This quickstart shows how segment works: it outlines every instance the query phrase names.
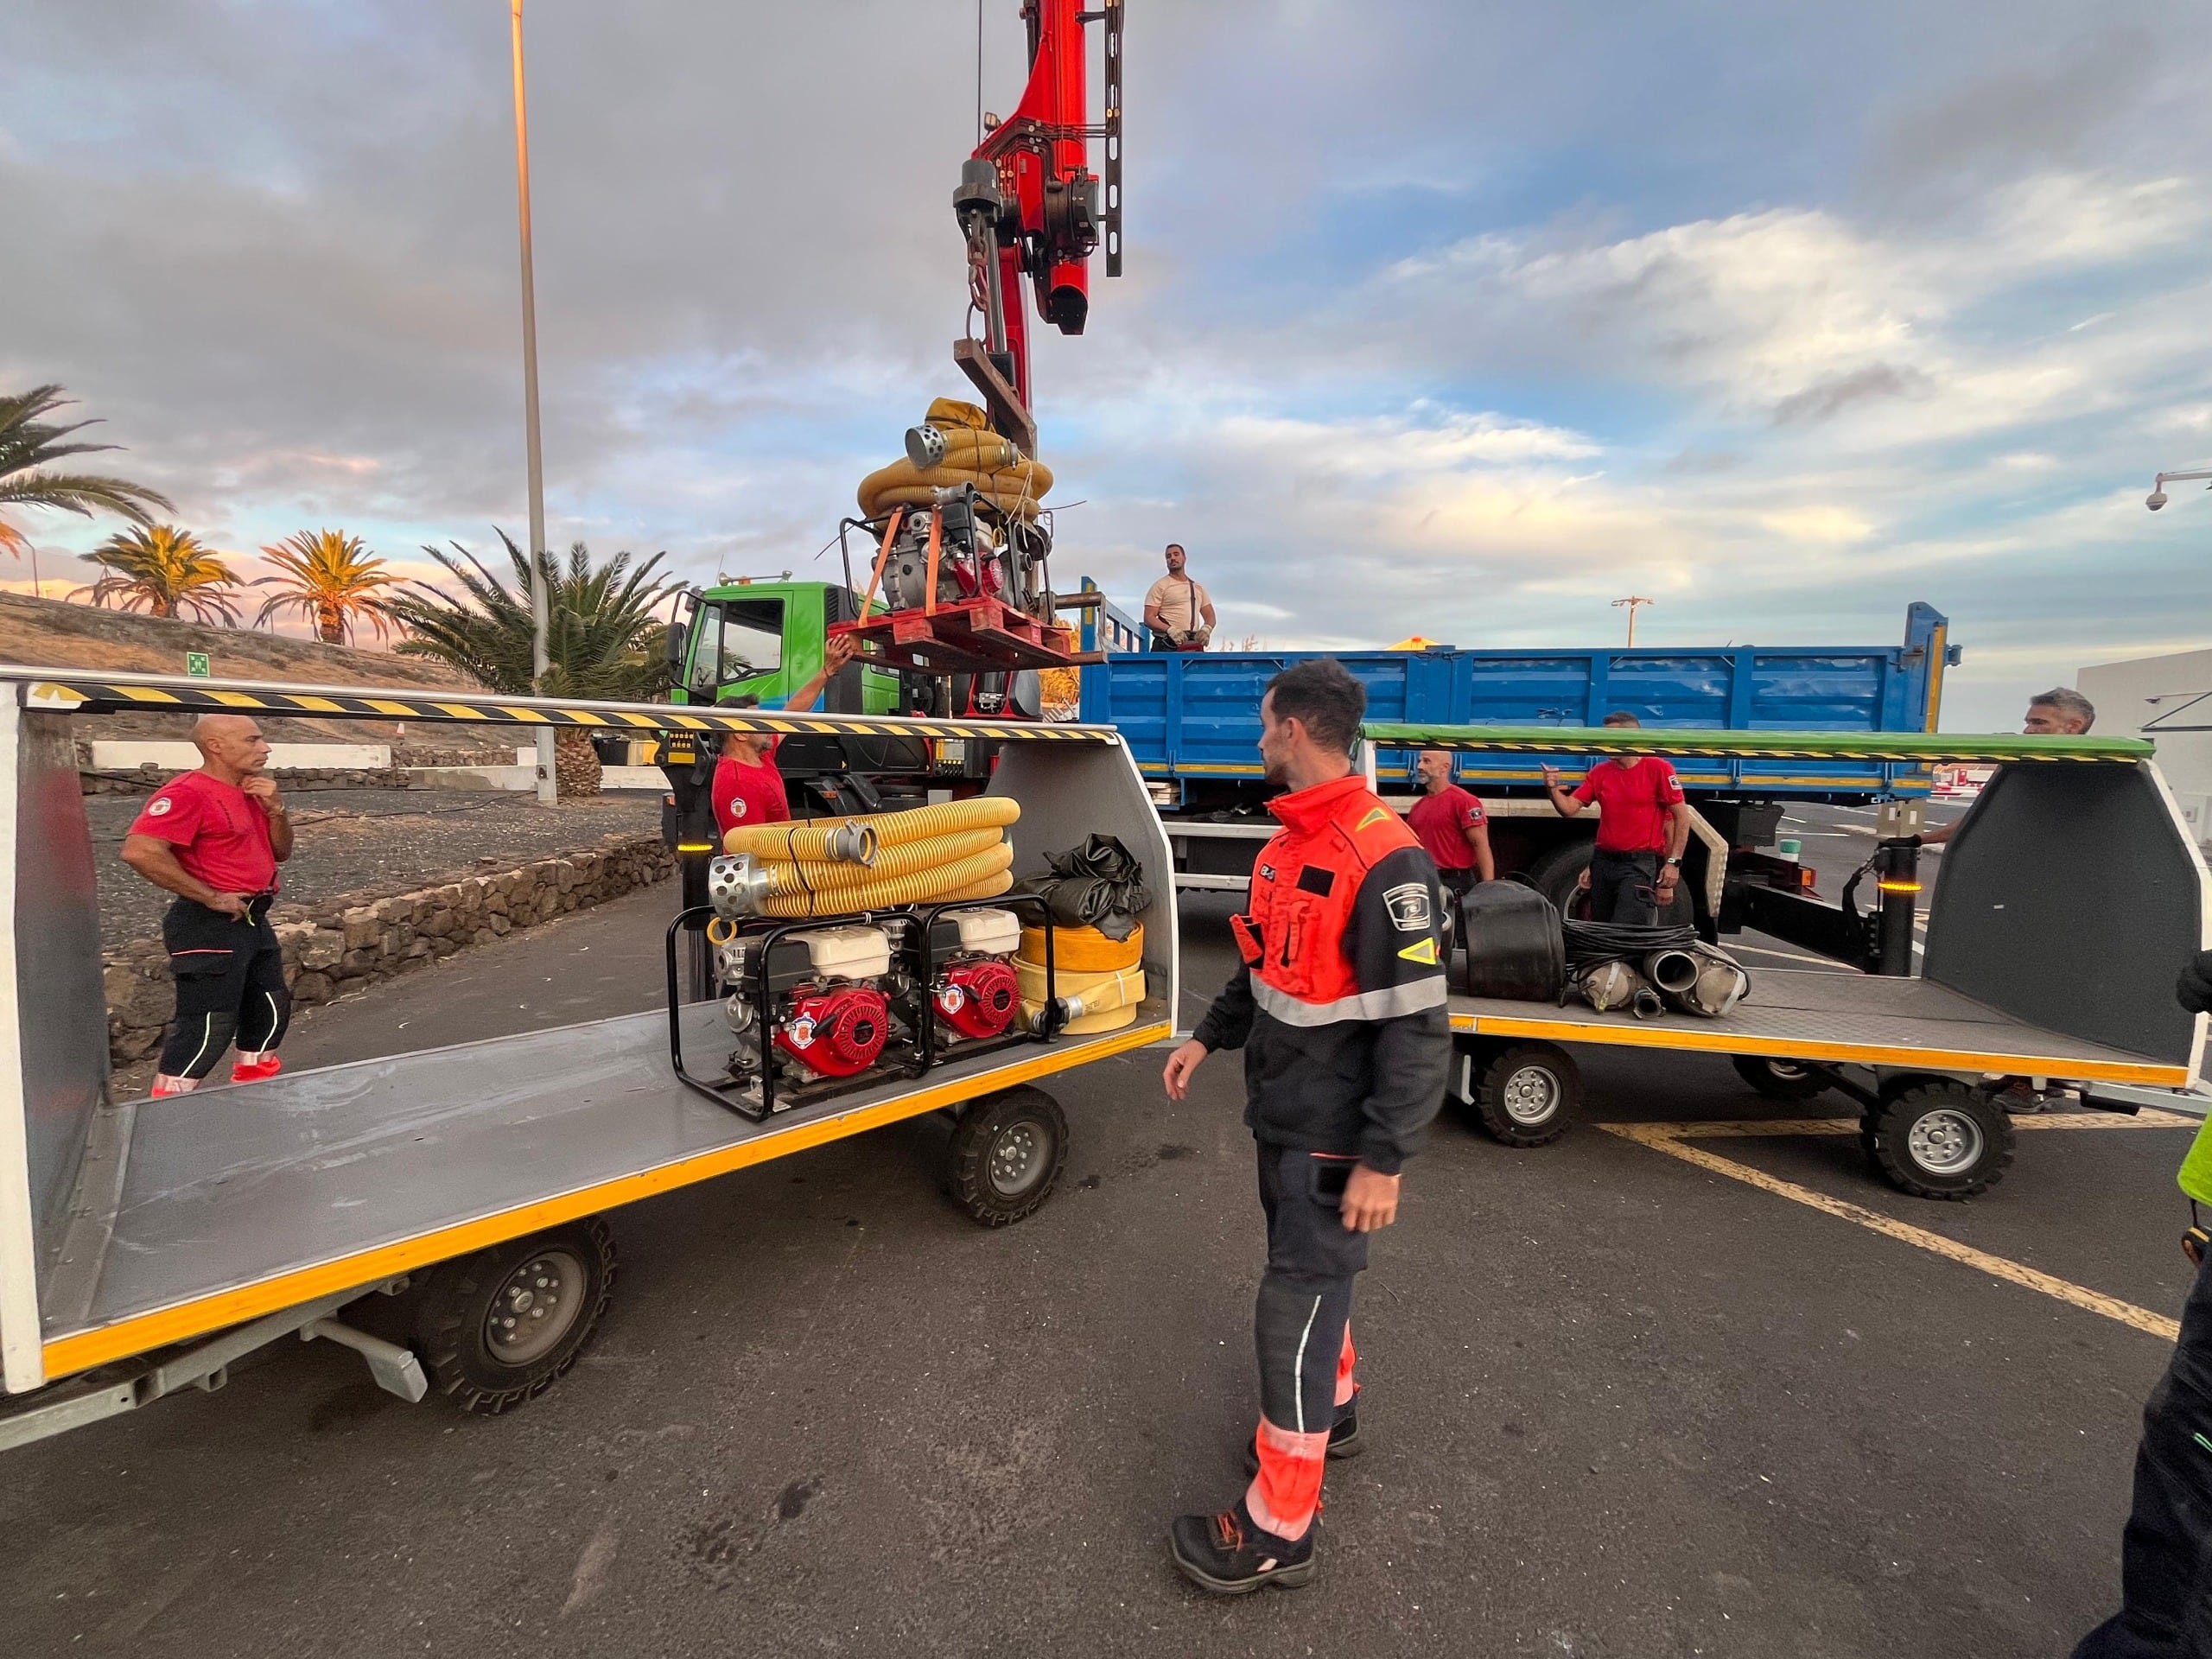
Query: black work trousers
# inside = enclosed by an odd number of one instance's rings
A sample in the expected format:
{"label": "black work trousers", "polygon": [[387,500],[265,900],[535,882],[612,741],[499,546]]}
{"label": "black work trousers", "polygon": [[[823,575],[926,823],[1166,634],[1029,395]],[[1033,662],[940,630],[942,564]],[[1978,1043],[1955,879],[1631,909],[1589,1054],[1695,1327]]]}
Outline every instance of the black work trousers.
{"label": "black work trousers", "polygon": [[2134,1471],[2133,1500],[2122,1542],[2122,1610],[2082,1639],[2072,1659],[2182,1659],[2212,1655],[2212,1271],[2200,1268],[2184,1307],[2178,1339],[2167,1370],[2147,1400]]}
{"label": "black work trousers", "polygon": [[1369,1236],[1342,1226],[1341,1195],[1357,1158],[1306,1152],[1262,1142],[1257,1147],[1259,1192],[1268,1224],[1268,1256],[1255,1311],[1262,1415],[1279,1429],[1299,1434],[1325,1433],[1333,1423],[1339,1370],[1351,1307],[1354,1279],[1369,1263]]}
{"label": "black work trousers", "polygon": [[1599,848],[1593,850],[1590,871],[1590,919],[1603,923],[1649,926],[1658,921],[1656,884],[1662,856],[1657,852],[1624,852]]}
{"label": "black work trousers", "polygon": [[260,894],[250,900],[248,920],[239,920],[180,896],[163,916],[163,933],[176,986],[175,1015],[157,1065],[161,1074],[204,1079],[235,1039],[239,1050],[251,1053],[276,1048],[289,1022],[290,999],[285,983],[281,949],[267,916],[274,894]]}

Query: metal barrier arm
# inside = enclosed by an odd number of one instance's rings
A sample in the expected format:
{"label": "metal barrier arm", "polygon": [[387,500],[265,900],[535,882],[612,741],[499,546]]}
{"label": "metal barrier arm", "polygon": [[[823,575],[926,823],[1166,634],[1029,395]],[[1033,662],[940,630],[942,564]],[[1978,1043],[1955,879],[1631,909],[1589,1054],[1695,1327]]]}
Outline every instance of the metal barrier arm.
{"label": "metal barrier arm", "polygon": [[2060,761],[2129,764],[2152,759],[2156,745],[2142,737],[2033,736],[2018,734],[1975,734],[1527,726],[1450,726],[1370,722],[1362,728],[1369,744],[1378,749],[1509,753],[1568,757],[1649,754],[1749,760],[1789,760],[1934,764],[2001,764]]}
{"label": "metal barrier arm", "polygon": [[516,696],[488,693],[219,679],[0,664],[0,682],[16,682],[22,708],[48,713],[165,712],[251,714],[335,719],[372,719],[642,731],[676,730],[999,741],[1024,740],[1114,744],[1121,741],[1111,727],[1020,721],[945,721],[900,715],[793,715],[772,709],[727,709],[687,705]]}

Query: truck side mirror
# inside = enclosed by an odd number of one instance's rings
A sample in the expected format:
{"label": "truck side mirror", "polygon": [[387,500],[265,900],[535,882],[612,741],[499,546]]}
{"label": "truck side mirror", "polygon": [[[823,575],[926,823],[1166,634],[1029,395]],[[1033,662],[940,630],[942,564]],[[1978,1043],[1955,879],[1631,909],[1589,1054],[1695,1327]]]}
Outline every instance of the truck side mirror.
{"label": "truck side mirror", "polygon": [[667,625],[665,638],[665,658],[671,678],[680,679],[686,658],[690,632],[689,625],[682,621],[672,621]]}

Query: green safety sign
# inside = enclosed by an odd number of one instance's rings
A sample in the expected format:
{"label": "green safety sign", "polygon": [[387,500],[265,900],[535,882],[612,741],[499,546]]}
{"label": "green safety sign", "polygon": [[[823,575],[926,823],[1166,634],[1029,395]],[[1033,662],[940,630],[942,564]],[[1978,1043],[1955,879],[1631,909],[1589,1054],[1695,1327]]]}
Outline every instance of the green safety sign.
{"label": "green safety sign", "polygon": [[186,652],[186,672],[188,676],[197,677],[212,677],[211,657],[208,652]]}

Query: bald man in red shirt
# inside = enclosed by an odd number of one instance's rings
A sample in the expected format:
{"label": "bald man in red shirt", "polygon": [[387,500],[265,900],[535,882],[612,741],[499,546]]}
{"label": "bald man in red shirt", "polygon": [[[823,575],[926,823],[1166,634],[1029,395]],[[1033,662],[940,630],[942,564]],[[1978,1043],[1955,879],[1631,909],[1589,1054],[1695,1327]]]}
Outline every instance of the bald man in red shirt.
{"label": "bald man in red shirt", "polygon": [[[1629,754],[1599,761],[1571,794],[1565,791],[1556,768],[1543,767],[1544,784],[1556,811],[1571,819],[1594,800],[1600,810],[1592,858],[1580,883],[1590,894],[1591,920],[1630,925],[1652,925],[1673,906],[1689,830],[1689,811],[1680,781],[1670,762],[1662,756]],[[1606,728],[1637,728],[1642,723],[1632,713],[1619,710],[1605,717]]]}

